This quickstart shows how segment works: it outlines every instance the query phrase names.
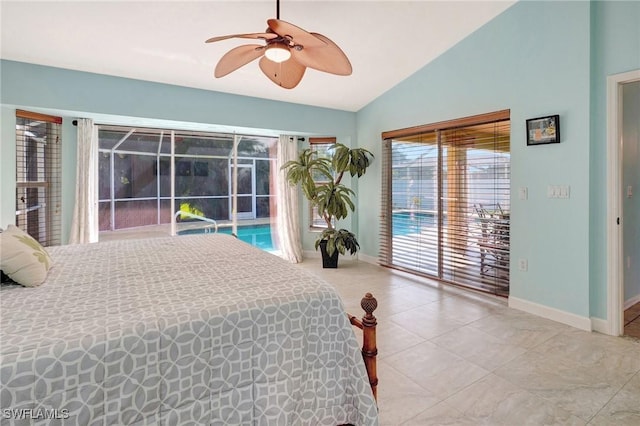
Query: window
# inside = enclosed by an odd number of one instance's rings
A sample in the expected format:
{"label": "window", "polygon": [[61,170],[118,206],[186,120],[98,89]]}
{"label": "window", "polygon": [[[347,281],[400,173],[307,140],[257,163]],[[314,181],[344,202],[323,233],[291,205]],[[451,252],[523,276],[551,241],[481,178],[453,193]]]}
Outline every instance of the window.
{"label": "window", "polygon": [[[197,132],[143,128],[137,129],[126,127],[101,125],[99,129],[99,189],[100,231],[171,223],[172,214],[180,210],[225,224],[233,219],[233,198],[237,200],[237,220],[251,220],[257,223],[268,223],[275,204],[275,193],[277,138],[264,136]],[[233,194],[234,144],[237,144],[237,193]],[[174,183],[175,197],[171,197],[172,179]],[[171,175],[172,157],[174,162],[175,172]],[[171,149],[174,134],[174,154]],[[175,204],[173,213],[171,207],[171,201]]]}
{"label": "window", "polygon": [[[330,147],[337,142],[335,137],[313,137],[309,138],[310,148],[315,154],[316,158],[330,158]],[[310,229],[315,229],[317,230],[327,228],[327,222],[318,214],[317,207],[310,205],[309,208],[309,225]],[[314,176],[314,181],[318,184],[326,183],[326,181],[320,180],[326,177],[322,175]]]}
{"label": "window", "polygon": [[381,237],[380,264],[389,266],[502,295],[508,295],[509,281],[510,168],[510,133],[509,110],[467,118],[384,133],[382,206],[383,218]]}
{"label": "window", "polygon": [[16,110],[16,225],[30,235],[44,246],[60,245],[61,241],[61,129],[62,118],[25,111]]}

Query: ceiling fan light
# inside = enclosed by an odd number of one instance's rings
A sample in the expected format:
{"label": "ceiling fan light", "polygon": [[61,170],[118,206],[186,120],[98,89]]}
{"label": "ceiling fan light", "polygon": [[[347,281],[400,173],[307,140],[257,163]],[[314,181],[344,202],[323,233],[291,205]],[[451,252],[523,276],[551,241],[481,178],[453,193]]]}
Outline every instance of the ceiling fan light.
{"label": "ceiling fan light", "polygon": [[271,43],[267,48],[265,52],[265,56],[270,60],[274,62],[279,63],[283,62],[287,60],[291,57],[291,53],[289,49],[285,44],[281,43]]}

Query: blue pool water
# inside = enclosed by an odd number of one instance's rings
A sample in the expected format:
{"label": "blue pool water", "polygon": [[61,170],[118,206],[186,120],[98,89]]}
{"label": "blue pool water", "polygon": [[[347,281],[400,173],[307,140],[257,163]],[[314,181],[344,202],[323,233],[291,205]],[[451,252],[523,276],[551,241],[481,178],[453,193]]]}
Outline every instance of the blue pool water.
{"label": "blue pool water", "polygon": [[[272,239],[270,226],[269,224],[262,225],[237,226],[237,237],[241,240],[246,242],[263,250],[270,251],[275,250]],[[225,227],[223,228],[219,228],[218,232],[221,233],[232,234],[232,227]]]}
{"label": "blue pool water", "polygon": [[411,234],[419,234],[423,228],[431,228],[435,226],[435,215],[428,213],[398,212],[392,214],[392,228],[394,236],[401,236]]}
{"label": "blue pool water", "polygon": [[[274,251],[275,249],[272,239],[270,225],[268,224],[261,225],[257,225],[237,226],[237,237],[241,240],[261,249],[267,251]],[[208,230],[200,229],[193,229],[191,230],[186,230],[178,232],[179,235],[204,233]],[[219,227],[217,233],[232,234],[232,227]]]}
{"label": "blue pool water", "polygon": [[[428,213],[395,212],[392,217],[393,235],[398,236],[421,233],[421,230],[425,228],[433,228],[435,225],[435,215]],[[263,224],[261,225],[255,225],[237,226],[237,238],[265,251],[273,251],[277,249],[274,246],[271,233],[271,229],[269,224]],[[179,235],[204,233],[212,231],[209,229],[189,229],[177,232]],[[218,233],[232,234],[232,227],[218,227]]]}

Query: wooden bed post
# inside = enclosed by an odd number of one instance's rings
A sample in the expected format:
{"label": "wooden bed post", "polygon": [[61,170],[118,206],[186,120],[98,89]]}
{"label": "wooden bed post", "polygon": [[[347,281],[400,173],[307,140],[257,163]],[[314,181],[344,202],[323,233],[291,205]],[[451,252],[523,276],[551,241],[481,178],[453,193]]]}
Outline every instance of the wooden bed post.
{"label": "wooden bed post", "polygon": [[351,324],[363,330],[363,342],[362,353],[374,398],[377,400],[377,386],[378,382],[377,373],[377,361],[376,332],[377,320],[373,313],[377,307],[377,300],[373,297],[371,293],[366,293],[361,302],[361,306],[365,313],[364,317],[360,320],[350,314],[349,317]]}

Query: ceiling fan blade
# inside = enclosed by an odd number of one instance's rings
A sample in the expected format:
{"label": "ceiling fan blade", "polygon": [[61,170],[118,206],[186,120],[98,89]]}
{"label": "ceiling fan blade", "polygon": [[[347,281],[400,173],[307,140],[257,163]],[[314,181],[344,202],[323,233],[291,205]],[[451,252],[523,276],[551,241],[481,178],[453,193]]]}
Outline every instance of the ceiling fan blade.
{"label": "ceiling fan blade", "polygon": [[290,38],[297,44],[304,46],[304,48],[319,47],[326,46],[326,43],[305,30],[285,21],[274,19],[269,19],[267,22],[270,29],[279,36]]}
{"label": "ceiling fan blade", "polygon": [[263,57],[259,63],[260,68],[267,77],[277,85],[287,89],[291,89],[297,86],[305,73],[306,67],[300,64],[292,58],[280,63],[273,62],[265,57]]}
{"label": "ceiling fan blade", "polygon": [[216,78],[222,77],[263,55],[265,50],[265,46],[256,44],[249,44],[236,47],[223,55],[216,66],[214,74]]}
{"label": "ceiling fan blade", "polygon": [[215,42],[232,38],[258,39],[270,40],[278,37],[278,34],[268,33],[248,33],[246,34],[237,34],[221,36],[213,37],[204,42],[207,43]]}
{"label": "ceiling fan blade", "polygon": [[305,46],[302,50],[290,49],[293,57],[301,64],[307,67],[321,71],[338,75],[351,75],[352,71],[351,63],[343,51],[331,40],[325,36],[317,33],[309,33],[326,43],[325,47],[314,48]]}

